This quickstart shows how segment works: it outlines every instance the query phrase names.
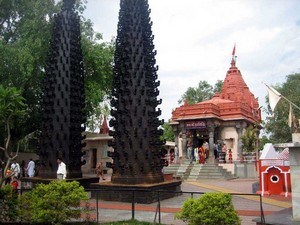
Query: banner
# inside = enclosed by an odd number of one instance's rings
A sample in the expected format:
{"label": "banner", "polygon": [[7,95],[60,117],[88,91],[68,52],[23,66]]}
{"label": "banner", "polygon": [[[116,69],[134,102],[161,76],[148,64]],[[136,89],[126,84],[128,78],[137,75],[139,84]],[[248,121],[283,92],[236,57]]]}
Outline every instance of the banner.
{"label": "banner", "polygon": [[281,98],[283,96],[280,93],[273,88],[269,86],[266,84],[264,85],[266,85],[268,89],[269,99],[269,104],[272,111],[274,112],[274,110],[277,104]]}

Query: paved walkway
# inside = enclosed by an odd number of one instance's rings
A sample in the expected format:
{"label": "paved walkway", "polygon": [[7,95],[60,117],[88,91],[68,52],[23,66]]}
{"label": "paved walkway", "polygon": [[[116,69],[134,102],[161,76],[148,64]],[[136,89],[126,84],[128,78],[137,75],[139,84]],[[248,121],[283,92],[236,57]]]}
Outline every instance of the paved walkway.
{"label": "paved walkway", "polygon": [[[182,191],[187,192],[224,192],[233,194],[233,204],[239,215],[242,220],[242,225],[256,225],[252,220],[261,216],[261,206],[265,216],[281,210],[291,207],[291,197],[276,196],[262,197],[262,207],[260,204],[260,195],[252,195],[252,185],[258,180],[254,179],[236,179],[228,181],[220,180],[205,180],[190,182],[183,182],[181,186]],[[98,219],[102,222],[106,221],[125,220],[132,218],[131,205],[130,203],[108,202],[99,201],[99,210]],[[179,225],[186,224],[179,220],[174,220],[175,213],[179,211],[184,201],[192,195],[189,194],[183,194],[183,195],[161,201],[160,205],[161,209],[161,223]],[[155,218],[158,223],[157,203],[147,204],[139,204],[135,203],[135,213],[134,218],[143,221],[153,222]],[[92,208],[96,206],[95,201],[91,203]],[[197,197],[195,194],[193,197]],[[107,180],[103,182],[108,182]]]}

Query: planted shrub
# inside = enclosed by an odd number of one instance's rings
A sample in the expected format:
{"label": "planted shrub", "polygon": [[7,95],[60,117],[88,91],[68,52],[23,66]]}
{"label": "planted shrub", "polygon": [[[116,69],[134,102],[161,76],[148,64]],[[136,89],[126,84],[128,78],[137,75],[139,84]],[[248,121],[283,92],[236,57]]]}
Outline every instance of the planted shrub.
{"label": "planted shrub", "polygon": [[0,188],[0,222],[3,222],[14,221],[17,219],[18,215],[18,197],[17,193],[13,188],[11,185],[6,185]]}
{"label": "planted shrub", "polygon": [[177,213],[174,218],[180,219],[188,223],[188,225],[217,225],[215,224],[222,225],[240,225],[240,220],[234,208],[232,201],[232,197],[230,194],[222,193],[206,193],[199,198],[195,199],[190,198],[184,202],[181,212]]}
{"label": "planted shrub", "polygon": [[46,222],[50,224],[61,224],[66,221],[73,219],[79,218],[81,214],[81,210],[80,205],[81,201],[88,199],[83,187],[79,185],[79,183],[75,181],[71,182],[61,181],[54,181],[49,184],[41,184],[37,185],[35,189],[22,195],[20,202],[22,211],[21,209],[22,220],[24,220],[33,223],[44,223]]}

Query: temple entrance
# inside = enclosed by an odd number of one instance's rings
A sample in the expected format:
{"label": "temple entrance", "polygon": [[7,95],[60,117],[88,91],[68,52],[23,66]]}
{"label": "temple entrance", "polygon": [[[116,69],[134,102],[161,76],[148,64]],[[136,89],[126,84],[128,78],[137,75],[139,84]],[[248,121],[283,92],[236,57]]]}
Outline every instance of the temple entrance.
{"label": "temple entrance", "polygon": [[189,129],[188,131],[187,129],[188,147],[190,146],[194,148],[198,147],[198,148],[202,146],[204,142],[209,142],[209,133],[207,129]]}

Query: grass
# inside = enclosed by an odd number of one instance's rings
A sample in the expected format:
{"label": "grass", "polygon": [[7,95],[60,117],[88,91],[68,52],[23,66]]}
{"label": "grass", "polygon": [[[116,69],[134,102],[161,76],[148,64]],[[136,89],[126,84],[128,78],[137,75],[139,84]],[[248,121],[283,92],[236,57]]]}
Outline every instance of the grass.
{"label": "grass", "polygon": [[145,222],[134,220],[129,220],[125,221],[112,222],[101,224],[104,225],[152,225],[155,223]]}

